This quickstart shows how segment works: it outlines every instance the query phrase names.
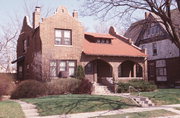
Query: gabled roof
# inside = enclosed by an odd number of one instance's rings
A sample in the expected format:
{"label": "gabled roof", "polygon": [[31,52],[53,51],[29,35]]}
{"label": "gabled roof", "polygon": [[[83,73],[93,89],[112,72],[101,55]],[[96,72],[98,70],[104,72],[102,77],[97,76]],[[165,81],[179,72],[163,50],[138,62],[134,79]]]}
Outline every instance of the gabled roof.
{"label": "gabled roof", "polygon": [[[85,39],[83,42],[83,52],[87,55],[92,55],[109,56],[116,56],[133,57],[144,57],[147,55],[141,51],[141,50],[137,48],[132,45],[128,44],[121,40],[109,34],[97,34],[96,32],[96,36],[104,36],[102,37],[106,36],[111,37],[114,39],[111,42],[111,44],[105,44],[89,42],[89,41]],[[94,35],[95,34],[91,35],[94,36]],[[87,35],[86,33],[85,35]],[[89,33],[88,35],[90,35]]]}
{"label": "gabled roof", "polygon": [[[143,19],[132,24],[131,25],[128,29],[124,35],[126,37],[131,38],[134,43],[136,43],[136,42],[138,39],[141,32],[145,26],[144,24],[145,24],[147,19],[145,19],[147,18]],[[175,24],[175,28],[178,28],[180,23],[180,14],[178,10],[179,9],[173,9],[175,10],[171,10],[171,12],[173,24]],[[152,16],[158,23],[159,21],[159,25],[164,29],[162,30],[167,31],[165,27],[161,22],[162,22],[162,19],[158,16],[153,13],[149,12],[147,17]]]}

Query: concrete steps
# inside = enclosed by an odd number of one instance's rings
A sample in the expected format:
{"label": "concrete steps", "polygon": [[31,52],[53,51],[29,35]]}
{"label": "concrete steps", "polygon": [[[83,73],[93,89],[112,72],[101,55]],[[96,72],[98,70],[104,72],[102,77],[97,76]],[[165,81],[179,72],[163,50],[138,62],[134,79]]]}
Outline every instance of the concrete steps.
{"label": "concrete steps", "polygon": [[142,107],[151,107],[156,105],[149,99],[150,98],[139,96],[129,96],[129,98],[130,98],[138,105]]}
{"label": "concrete steps", "polygon": [[94,92],[93,90],[92,94],[104,95],[111,94],[111,91],[106,87],[108,86],[101,85],[98,83],[96,83],[92,86],[94,86]]}

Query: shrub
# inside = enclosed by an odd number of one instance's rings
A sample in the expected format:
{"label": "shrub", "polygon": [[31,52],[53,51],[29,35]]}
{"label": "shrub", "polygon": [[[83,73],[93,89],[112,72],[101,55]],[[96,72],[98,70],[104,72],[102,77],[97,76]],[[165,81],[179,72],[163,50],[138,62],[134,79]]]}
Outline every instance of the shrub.
{"label": "shrub", "polygon": [[93,87],[92,83],[87,79],[83,79],[80,84],[80,86],[76,89],[75,93],[78,94],[91,94]]}
{"label": "shrub", "polygon": [[3,95],[10,95],[12,91],[13,91],[15,87],[15,83],[13,79],[13,75],[7,74],[0,74],[0,97]]}
{"label": "shrub", "polygon": [[52,81],[47,83],[48,89],[48,94],[50,95],[54,95],[63,94],[72,93],[78,88],[80,84],[80,80],[72,78],[68,78],[64,79],[65,78],[59,78],[61,79],[52,80]]}
{"label": "shrub", "polygon": [[117,92],[120,93],[128,92],[130,84],[128,83],[118,83],[118,87]]}
{"label": "shrub", "polygon": [[47,88],[45,83],[34,80],[24,80],[26,81],[22,81],[13,92],[11,96],[12,99],[25,98],[33,98],[47,95]]}
{"label": "shrub", "polygon": [[142,92],[144,92],[153,91],[157,89],[157,87],[154,83],[142,80],[131,80],[127,83],[118,83],[118,91],[116,92],[128,92],[129,88],[129,86],[132,86],[136,89]]}
{"label": "shrub", "polygon": [[79,65],[76,70],[75,75],[76,78],[81,80],[85,78],[85,75],[83,67],[80,65]]}

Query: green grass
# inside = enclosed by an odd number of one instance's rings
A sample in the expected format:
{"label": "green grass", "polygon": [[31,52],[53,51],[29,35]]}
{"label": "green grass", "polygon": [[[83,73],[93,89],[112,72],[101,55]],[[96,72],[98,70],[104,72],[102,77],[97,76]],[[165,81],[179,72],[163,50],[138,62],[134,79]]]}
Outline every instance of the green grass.
{"label": "green grass", "polygon": [[151,111],[140,112],[130,113],[122,114],[110,115],[106,116],[96,117],[97,118],[127,118],[125,117],[132,118],[148,118],[157,117],[164,116],[177,115],[174,113],[169,111],[163,110],[155,110]]}
{"label": "green grass", "polygon": [[153,92],[143,92],[140,94],[149,98],[155,103],[158,105],[162,105],[173,104],[180,104],[180,89],[158,89],[157,91]]}
{"label": "green grass", "polygon": [[11,101],[1,101],[0,104],[0,118],[25,118],[23,111],[21,109],[20,105],[18,103]]}
{"label": "green grass", "polygon": [[113,110],[131,107],[136,106],[129,100],[124,98],[111,96],[106,96],[88,95],[60,95],[58,96],[50,96],[32,99],[21,99],[24,101],[32,103],[36,105],[39,113],[40,113],[41,116],[53,115],[68,114],[72,113],[89,112],[107,110]]}

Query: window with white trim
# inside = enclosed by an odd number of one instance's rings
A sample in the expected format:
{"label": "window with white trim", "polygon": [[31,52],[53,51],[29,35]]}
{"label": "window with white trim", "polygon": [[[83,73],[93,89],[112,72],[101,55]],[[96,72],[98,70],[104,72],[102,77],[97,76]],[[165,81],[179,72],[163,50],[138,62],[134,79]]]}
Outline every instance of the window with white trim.
{"label": "window with white trim", "polygon": [[74,60],[54,60],[56,61],[52,60],[54,61],[50,61],[50,76],[53,77],[57,77],[58,76],[60,72],[67,72],[70,77],[74,76],[75,75],[76,61]]}
{"label": "window with white trim", "polygon": [[72,45],[72,37],[71,30],[57,29],[55,29],[55,45]]}

